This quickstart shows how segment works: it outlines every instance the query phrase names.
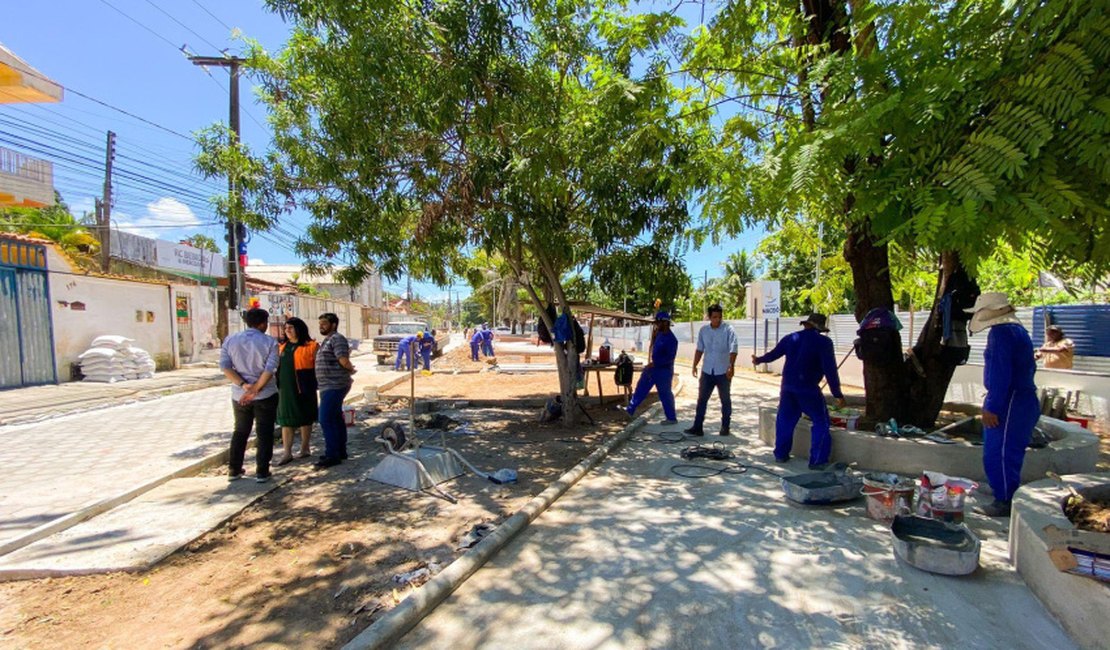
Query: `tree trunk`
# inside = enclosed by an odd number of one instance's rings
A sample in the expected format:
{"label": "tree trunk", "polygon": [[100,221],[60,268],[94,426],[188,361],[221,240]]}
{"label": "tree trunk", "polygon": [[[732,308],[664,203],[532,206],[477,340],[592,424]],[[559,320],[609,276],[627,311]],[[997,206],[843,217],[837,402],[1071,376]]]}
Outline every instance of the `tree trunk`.
{"label": "tree trunk", "polygon": [[[577,422],[579,408],[577,394],[578,352],[574,346],[573,326],[571,339],[565,343],[553,343],[560,386],[560,395],[563,407],[563,423],[567,426],[575,426]],[[539,260],[544,283],[543,299],[539,296],[531,282],[525,282],[519,266],[514,266],[514,271],[518,276],[518,280],[529,295],[540,318],[545,324],[550,332],[554,333],[554,323],[547,314],[546,305],[554,301],[562,306],[561,311],[570,315],[565,294],[562,289],[558,275],[540,258]]]}
{"label": "tree trunk", "polygon": [[[851,268],[856,299],[855,316],[858,323],[873,308],[881,308],[893,311],[894,305],[887,246],[876,242],[868,229],[869,225],[865,222],[849,227],[844,247],[844,255]],[[863,369],[866,404],[865,417],[868,422],[881,422],[902,416],[901,410],[905,401],[905,377],[903,363],[896,361],[888,364],[864,363]]]}
{"label": "tree trunk", "polygon": [[[906,366],[908,406],[901,417],[905,422],[926,429],[932,428],[943,405],[947,390],[957,365],[951,356],[946,356],[942,345],[943,329],[943,314],[940,307],[940,299],[954,284],[973,287],[974,292],[978,294],[978,287],[969,277],[957,253],[946,252],[941,254],[941,267],[938,273],[937,289],[932,310],[913,350],[914,357],[920,365],[919,371],[913,359],[908,360]],[[952,322],[953,329],[966,327],[965,315],[957,313]]]}

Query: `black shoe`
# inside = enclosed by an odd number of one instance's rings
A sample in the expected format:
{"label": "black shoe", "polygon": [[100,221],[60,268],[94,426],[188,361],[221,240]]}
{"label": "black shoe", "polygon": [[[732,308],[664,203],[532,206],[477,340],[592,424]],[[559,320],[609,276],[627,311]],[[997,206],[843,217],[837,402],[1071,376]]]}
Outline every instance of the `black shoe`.
{"label": "black shoe", "polygon": [[825,470],[829,468],[829,463],[814,464],[812,463],[808,465],[808,469],[816,471],[821,471]]}
{"label": "black shoe", "polygon": [[265,483],[271,480],[271,474],[265,474],[263,475],[256,475],[255,480],[256,483]]}
{"label": "black shoe", "polygon": [[731,436],[731,433],[729,428],[724,428],[719,431],[719,435],[722,436]]}
{"label": "black shoe", "polygon": [[684,434],[694,436],[704,436],[704,431],[700,428],[691,427],[684,430],[683,431]]}
{"label": "black shoe", "polygon": [[237,480],[241,478],[245,475],[245,472],[242,468],[237,470],[229,470],[228,477],[228,482]]}
{"label": "black shoe", "polygon": [[995,500],[994,502],[988,505],[976,508],[976,511],[990,517],[1009,517],[1011,514],[1011,502],[1008,502]]}
{"label": "black shoe", "polygon": [[314,468],[319,469],[323,469],[332,467],[340,464],[342,461],[340,458],[324,457],[314,464]]}
{"label": "black shoe", "polygon": [[785,457],[781,457],[775,456],[774,458],[774,462],[779,463],[785,463],[789,462],[790,458],[789,456]]}

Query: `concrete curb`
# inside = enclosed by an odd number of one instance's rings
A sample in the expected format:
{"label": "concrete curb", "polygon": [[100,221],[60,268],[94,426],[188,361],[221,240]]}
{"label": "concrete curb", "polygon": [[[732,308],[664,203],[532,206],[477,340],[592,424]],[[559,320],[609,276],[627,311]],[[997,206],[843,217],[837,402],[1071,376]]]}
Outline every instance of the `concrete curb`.
{"label": "concrete curb", "polygon": [[123,493],[97,502],[78,511],[64,516],[42,525],[20,536],[0,545],[0,557],[56,533],[74,526],[132,500],[148,492],[173,479],[191,476],[227,461],[230,451],[226,449],[218,453],[199,460],[169,474],[162,476]]}
{"label": "concrete curb", "polygon": [[615,436],[561,476],[479,543],[410,595],[396,607],[365,629],[344,646],[343,650],[375,649],[388,647],[410,630],[543,512],[636,431],[647,423],[647,419],[659,411],[662,407],[657,403],[650,407]]}

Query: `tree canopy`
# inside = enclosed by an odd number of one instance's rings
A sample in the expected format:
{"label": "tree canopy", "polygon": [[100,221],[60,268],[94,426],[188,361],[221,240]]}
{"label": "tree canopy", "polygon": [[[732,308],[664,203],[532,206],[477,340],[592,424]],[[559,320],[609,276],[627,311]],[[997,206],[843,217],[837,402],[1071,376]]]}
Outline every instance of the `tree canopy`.
{"label": "tree canopy", "polygon": [[357,273],[369,261],[391,278],[406,270],[444,284],[465,250],[482,250],[501,257],[536,305],[563,299],[561,283],[565,271],[591,265],[608,254],[643,245],[666,251],[684,232],[690,218],[686,204],[704,177],[694,153],[710,138],[705,122],[684,119],[677,107],[680,90],[671,84],[661,47],[671,43],[679,20],[669,13],[630,13],[621,2],[517,0],[383,1],[353,4],[339,0],[272,0],[269,4],[294,25],[287,48],[272,56],[253,46],[248,64],[261,81],[275,133],[273,150],[253,155],[217,129],[204,134],[198,165],[207,174],[229,174],[246,195],[243,212],[228,203],[221,208],[262,228],[291,206],[303,206],[315,218],[297,249],[315,263],[343,261]]}

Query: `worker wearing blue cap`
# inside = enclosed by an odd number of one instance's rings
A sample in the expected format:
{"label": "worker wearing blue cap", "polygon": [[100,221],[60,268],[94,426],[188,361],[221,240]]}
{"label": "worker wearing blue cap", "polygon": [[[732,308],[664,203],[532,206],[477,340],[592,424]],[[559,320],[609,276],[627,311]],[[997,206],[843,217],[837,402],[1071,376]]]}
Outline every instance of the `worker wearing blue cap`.
{"label": "worker wearing blue cap", "polygon": [[636,409],[646,398],[654,385],[666,419],[663,424],[673,424],[677,423],[673,393],[671,388],[674,371],[674,363],[678,348],[677,338],[670,329],[671,319],[667,311],[658,311],[654,318],[654,332],[649,361],[642,371],[626,411],[630,417],[634,416]]}
{"label": "worker wearing blue cap", "polygon": [[493,333],[487,324],[483,323],[481,334],[482,335],[481,346],[482,354],[487,357],[495,357],[493,346]]}

